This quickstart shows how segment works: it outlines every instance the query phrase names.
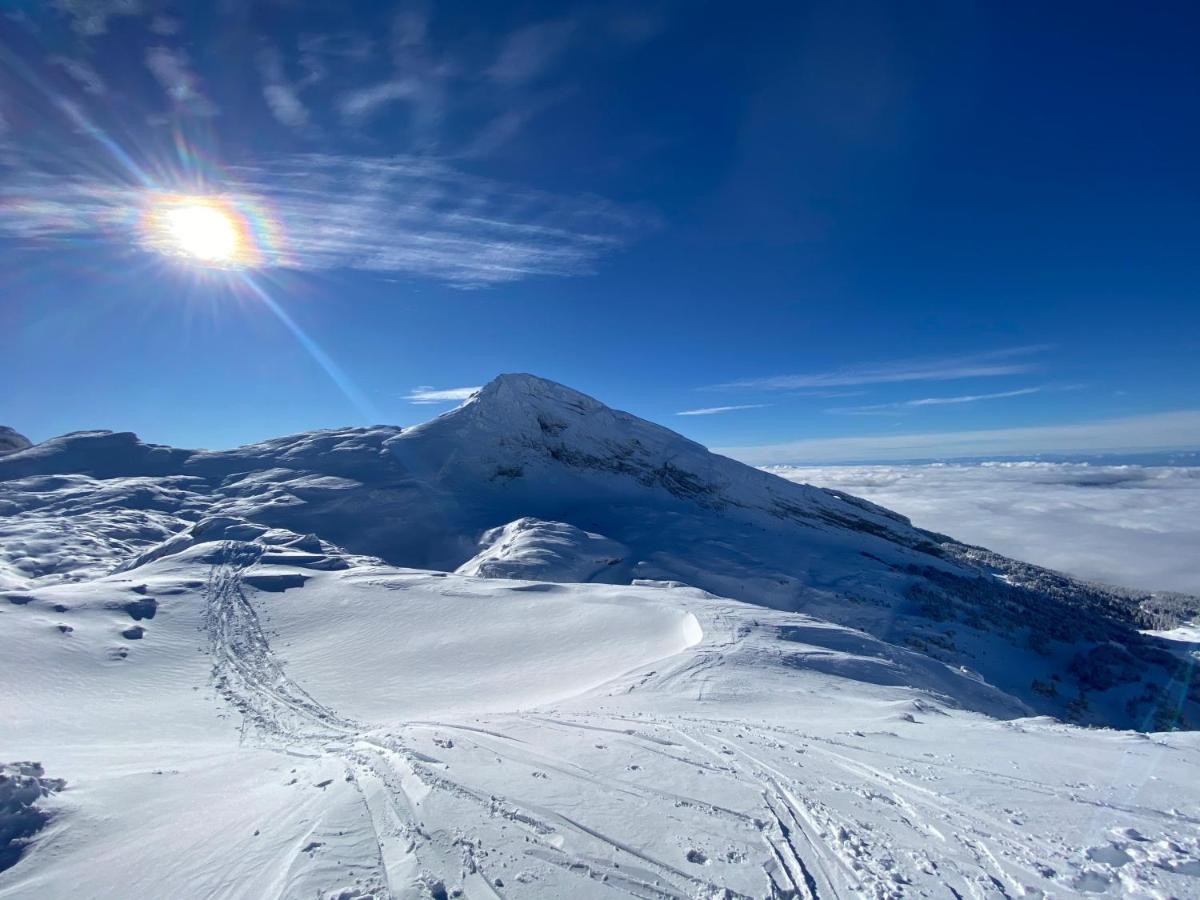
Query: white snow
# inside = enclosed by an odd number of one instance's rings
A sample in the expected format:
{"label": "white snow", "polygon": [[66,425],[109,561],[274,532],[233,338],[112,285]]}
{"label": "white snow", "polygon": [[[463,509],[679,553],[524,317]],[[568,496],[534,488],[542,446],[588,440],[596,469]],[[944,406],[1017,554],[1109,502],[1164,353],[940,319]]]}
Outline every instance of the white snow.
{"label": "white snow", "polygon": [[[991,595],[964,549],[870,505],[749,470],[563,388],[523,376],[494,382],[464,407],[416,429],[357,429],[301,435],[218,455],[149,447],[123,436],[92,433],[10,455],[0,466],[1,550],[8,582],[0,596],[0,764],[0,802],[20,794],[20,821],[41,824],[0,877],[0,898],[618,897],[1197,896],[1200,892],[1200,743],[1195,732],[1149,733],[1078,727],[1031,713],[1062,706],[1027,688],[1034,674],[1070,694],[1070,654],[1094,646],[1082,633],[1109,635],[1108,653],[1148,674],[1183,658],[1124,625],[1117,595],[1087,595],[1072,581],[1038,582],[1081,636],[1032,651],[988,603],[1018,602],[1019,593]],[[1144,685],[1140,680],[1090,692],[1093,710],[1110,716]],[[1007,562],[1008,591],[1048,575]]]}

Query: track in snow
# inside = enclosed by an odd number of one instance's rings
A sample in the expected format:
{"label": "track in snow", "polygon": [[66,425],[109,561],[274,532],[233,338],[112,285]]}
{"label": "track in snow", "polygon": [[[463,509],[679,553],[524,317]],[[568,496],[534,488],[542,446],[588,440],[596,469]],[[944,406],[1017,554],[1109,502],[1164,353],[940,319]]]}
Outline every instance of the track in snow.
{"label": "track in snow", "polygon": [[[290,678],[276,654],[240,575],[259,555],[232,542],[224,547],[208,578],[205,618],[212,644],[214,681],[222,696],[244,716],[243,738],[295,756],[336,758],[362,803],[364,828],[342,840],[374,843],[376,869],[359,882],[359,897],[523,896],[539,888],[543,896],[629,896],[659,900],[711,897],[802,898],[944,896],[983,898],[1020,896],[1037,891],[1068,893],[1114,886],[1124,870],[1088,871],[1080,852],[1052,832],[1028,827],[1020,808],[1050,799],[1067,809],[1116,811],[1086,794],[995,769],[978,769],[972,777],[1003,790],[1011,805],[999,810],[964,802],[939,789],[947,761],[909,756],[778,725],[716,717],[627,713],[597,700],[596,711],[554,708],[458,721],[421,721],[390,729],[371,728],[330,709]],[[616,679],[606,691],[614,701],[651,689],[700,701],[749,630],[717,616],[702,643],[647,673]],[[1149,834],[1172,826],[1161,812],[1127,807],[1120,814]],[[1128,854],[1114,843],[1089,850],[1119,861]],[[1185,846],[1167,866],[1186,866]],[[337,853],[333,837],[324,852]]]}

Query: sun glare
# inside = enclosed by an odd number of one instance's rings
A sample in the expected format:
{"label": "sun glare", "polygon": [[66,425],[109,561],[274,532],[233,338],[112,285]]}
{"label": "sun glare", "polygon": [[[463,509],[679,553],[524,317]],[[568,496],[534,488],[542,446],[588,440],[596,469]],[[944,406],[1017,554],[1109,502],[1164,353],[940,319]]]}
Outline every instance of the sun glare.
{"label": "sun glare", "polygon": [[235,260],[239,244],[238,231],[230,217],[216,208],[201,204],[177,206],[166,211],[162,219],[170,237],[180,252],[201,261],[213,263],[229,263]]}
{"label": "sun glare", "polygon": [[259,205],[240,198],[217,194],[180,194],[150,193],[145,198],[139,219],[140,241],[144,247],[169,257],[186,261],[198,268],[233,269],[255,268],[261,264],[265,254],[276,247],[277,230]]}

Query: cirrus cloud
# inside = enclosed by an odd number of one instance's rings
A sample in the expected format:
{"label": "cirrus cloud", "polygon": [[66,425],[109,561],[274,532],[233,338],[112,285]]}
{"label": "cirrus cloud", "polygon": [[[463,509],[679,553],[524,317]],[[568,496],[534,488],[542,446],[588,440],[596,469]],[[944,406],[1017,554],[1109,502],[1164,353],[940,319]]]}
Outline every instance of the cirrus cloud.
{"label": "cirrus cloud", "polygon": [[1023,374],[1034,371],[1040,366],[1028,357],[1051,350],[1053,345],[1028,345],[967,354],[934,358],[914,358],[851,366],[823,372],[744,379],[712,386],[722,389],[763,390],[785,390],[924,381],[942,381]]}
{"label": "cirrus cloud", "polygon": [[[506,183],[467,174],[435,160],[412,157],[354,157],[308,153],[226,168],[226,177],[203,192],[219,196],[234,208],[250,210],[271,225],[272,239],[256,249],[263,268],[302,270],[349,269],[409,274],[449,283],[458,288],[478,288],[540,275],[565,276],[588,274],[602,255],[620,247],[644,222],[618,205],[593,197],[570,197],[520,188]],[[29,162],[0,185],[0,233],[48,244],[63,239],[93,235],[136,244],[136,219],[157,190],[101,180],[90,174],[63,175],[39,170]],[[164,184],[160,190],[170,193],[179,189]]]}
{"label": "cirrus cloud", "polygon": [[919,408],[935,406],[967,404],[990,400],[1010,398],[1037,394],[1044,390],[1040,386],[985,394],[964,395],[945,397],[932,397],[885,403],[847,407],[834,407],[827,411],[834,413],[861,415],[896,413]]}
{"label": "cirrus cloud", "polygon": [[414,404],[426,405],[450,402],[457,402],[467,399],[482,388],[479,386],[475,386],[446,389],[435,389],[430,386],[421,386],[411,391],[403,398]]}
{"label": "cirrus cloud", "polygon": [[735,405],[701,408],[697,409],[687,410],[676,413],[679,416],[702,416],[720,414],[733,411],[764,408],[770,404],[741,404]]}

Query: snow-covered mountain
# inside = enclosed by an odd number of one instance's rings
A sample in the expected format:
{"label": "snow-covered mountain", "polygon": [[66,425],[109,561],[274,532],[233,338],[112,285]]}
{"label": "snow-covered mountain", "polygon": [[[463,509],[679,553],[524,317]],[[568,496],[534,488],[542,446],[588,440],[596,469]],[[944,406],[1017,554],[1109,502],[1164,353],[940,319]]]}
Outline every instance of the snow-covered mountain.
{"label": "snow-covered mountain", "polygon": [[650,897],[1006,896],[1105,890],[1183,896],[1197,885],[1200,828],[1198,736],[1087,730],[1033,714],[1146,730],[1195,723],[1199,694],[1187,645],[1141,634],[1152,599],[1087,584],[916,528],[902,516],[842,493],[790,482],[716,455],[668,430],[531,375],[502,375],[458,408],[420,426],[324,430],[215,453],[147,445],[129,433],[77,432],[0,456],[0,713],[5,724],[1,786],[0,896],[74,896],[85,881],[95,897],[641,896]]}
{"label": "snow-covered mountain", "polygon": [[[700,445],[557,384],[526,374],[497,377],[459,408],[415,428],[381,427],[317,431],[221,452],[190,451],[145,444],[129,433],[84,432],[65,435],[0,459],[11,511],[1,563],[9,584],[20,585],[22,576],[73,578],[108,570],[114,553],[130,557],[203,517],[229,516],[319,536],[349,550],[400,566],[540,580],[626,584],[639,580],[675,581],[761,606],[803,612],[858,629],[973,671],[1038,712],[1127,727],[1152,726],[1179,662],[1136,631],[1144,623],[1139,599],[1016,562],[917,528],[900,515],[851,496],[787,481],[712,453]],[[54,546],[42,554],[11,538],[27,532],[36,544],[49,516],[56,522]]]}

